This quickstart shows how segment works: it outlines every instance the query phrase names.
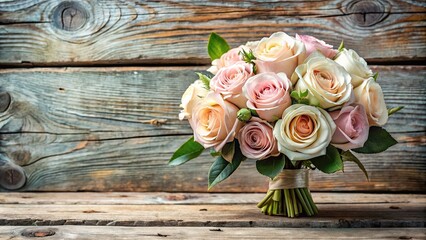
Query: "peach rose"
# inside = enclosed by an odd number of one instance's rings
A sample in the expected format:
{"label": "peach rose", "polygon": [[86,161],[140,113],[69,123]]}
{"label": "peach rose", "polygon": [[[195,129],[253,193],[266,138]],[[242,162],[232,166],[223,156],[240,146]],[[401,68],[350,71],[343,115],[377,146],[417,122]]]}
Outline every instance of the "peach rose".
{"label": "peach rose", "polygon": [[361,105],[348,105],[337,111],[330,112],[330,115],[334,121],[336,125],[336,130],[332,138],[331,143],[336,147],[345,151],[352,149],[363,147],[364,144],[368,138],[369,130],[369,125],[366,113],[364,107]]}
{"label": "peach rose", "polygon": [[291,105],[290,90],[291,92],[291,84],[284,73],[277,74],[272,72],[267,72],[258,74],[248,79],[246,83],[243,87],[243,94],[248,99],[247,103],[247,107],[256,111],[260,118],[272,122],[280,118],[284,110]]}
{"label": "peach rose", "polygon": [[184,108],[183,109],[179,114],[179,119],[182,120],[186,118],[190,118],[191,116],[193,107],[206,95],[208,91],[205,86],[202,82],[201,80],[197,80],[189,86],[186,90],[182,96],[181,101],[180,107]]}
{"label": "peach rose", "polygon": [[352,84],[354,88],[358,87],[364,80],[369,78],[369,77],[373,76],[373,72],[371,70],[368,66],[366,61],[362,58],[353,50],[342,49],[344,50],[339,53],[338,53],[334,61],[338,63],[340,65],[344,67],[351,76],[352,80]]}
{"label": "peach rose", "polygon": [[293,84],[297,81],[295,88],[296,91],[303,91],[308,90],[308,99],[311,105],[317,105],[325,109],[341,106],[350,100],[351,94],[352,92],[351,77],[343,67],[318,52],[314,52],[305,62],[297,67],[292,77]]}
{"label": "peach rose", "polygon": [[323,109],[312,106],[300,104],[294,104],[284,111],[282,119],[278,120],[273,131],[275,138],[277,139],[279,151],[287,156],[291,160],[306,160],[326,154],[326,149],[330,142],[336,126],[328,113]]}
{"label": "peach rose", "polygon": [[217,73],[221,68],[230,66],[231,65],[239,61],[242,61],[242,58],[240,54],[239,54],[243,47],[244,46],[239,46],[241,47],[234,48],[225,53],[218,59],[216,59],[212,61],[212,65],[207,71],[211,72],[213,74],[217,74]]}
{"label": "peach rose", "polygon": [[384,100],[384,96],[382,90],[380,86],[374,79],[371,77],[366,80],[359,86],[354,89],[355,102],[363,106],[364,106],[368,118],[369,126],[382,126],[387,123],[388,118],[388,114],[386,105]]}
{"label": "peach rose", "polygon": [[201,101],[193,108],[192,117],[188,120],[194,132],[194,140],[198,142],[204,146],[204,148],[214,147],[215,151],[220,151],[227,142],[232,142],[234,139],[241,126],[241,122],[236,117],[239,109],[234,105],[222,99],[221,95],[213,92],[209,92],[202,101]]}
{"label": "peach rose", "polygon": [[256,58],[254,61],[257,67],[258,73],[269,72],[273,72],[278,73],[282,72],[286,74],[288,78],[291,76],[297,66],[304,61],[305,57],[305,49],[304,44],[300,41],[293,38],[282,32],[278,32],[273,34],[268,38],[263,38],[257,45],[253,52],[253,53]]}
{"label": "peach rose", "polygon": [[256,117],[252,117],[248,123],[241,128],[238,135],[238,139],[240,144],[240,148],[244,156],[248,158],[259,160],[265,159],[271,156],[277,156],[281,153],[279,153],[276,140],[273,135],[273,127],[267,122],[261,119]]}
{"label": "peach rose", "polygon": [[312,36],[306,35],[300,35],[296,34],[296,39],[301,41],[305,44],[306,52],[307,56],[308,56],[315,51],[319,51],[325,56],[328,58],[332,59],[338,52],[337,50],[333,49],[333,46],[328,44],[323,41],[316,38]]}
{"label": "peach rose", "polygon": [[211,79],[210,84],[210,89],[218,93],[222,94],[223,98],[228,101],[236,105],[241,108],[245,108],[246,106],[247,98],[244,97],[242,93],[242,89],[248,78],[254,75],[252,65],[242,61],[234,63],[233,65],[227,67],[221,68],[215,76]]}

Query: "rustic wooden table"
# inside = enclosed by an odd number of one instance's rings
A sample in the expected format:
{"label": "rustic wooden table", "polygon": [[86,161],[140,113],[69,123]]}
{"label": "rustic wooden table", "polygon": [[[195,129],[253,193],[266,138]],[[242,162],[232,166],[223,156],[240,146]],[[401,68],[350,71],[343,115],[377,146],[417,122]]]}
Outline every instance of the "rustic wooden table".
{"label": "rustic wooden table", "polygon": [[157,239],[162,236],[171,239],[300,239],[384,239],[388,238],[399,239],[426,239],[425,225],[426,199],[424,195],[412,194],[380,194],[314,193],[313,197],[321,211],[318,216],[310,218],[304,217],[293,219],[263,215],[255,205],[265,195],[243,193],[239,194],[177,193],[115,193],[13,193],[0,195],[0,238],[5,239],[29,239],[26,237],[48,235],[45,239]]}
{"label": "rustic wooden table", "polygon": [[[163,1],[79,0],[0,0],[0,192],[0,239],[29,239],[36,236],[51,239],[126,239],[169,238],[199,239],[252,238],[257,239],[308,238],[425,239],[426,121],[426,3],[422,1],[389,0],[301,1],[261,1],[167,0]],[[267,187],[267,179],[256,172],[254,162],[246,161],[231,178],[206,194],[207,174],[212,160],[208,153],[184,166],[172,167],[166,165],[174,150],[192,135],[188,124],[177,119],[181,94],[196,77],[193,71],[204,71],[210,63],[206,50],[206,42],[212,30],[225,37],[233,47],[267,36],[276,31],[313,35],[337,47],[342,40],[366,59],[374,72],[379,72],[379,80],[389,107],[406,106],[401,112],[392,116],[386,127],[400,143],[378,155],[358,155],[370,174],[368,182],[356,165],[347,162],[344,173],[327,175],[316,172],[311,175],[311,187],[321,212],[317,217],[293,219],[261,215],[255,205],[262,197]]]}

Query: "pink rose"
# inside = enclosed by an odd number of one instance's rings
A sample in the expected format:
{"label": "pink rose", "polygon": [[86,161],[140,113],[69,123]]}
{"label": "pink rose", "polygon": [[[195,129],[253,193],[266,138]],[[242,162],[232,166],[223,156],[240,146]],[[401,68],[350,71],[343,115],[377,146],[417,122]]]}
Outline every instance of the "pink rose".
{"label": "pink rose", "polygon": [[222,94],[223,98],[228,101],[236,105],[241,108],[245,108],[247,99],[242,95],[242,89],[247,79],[254,75],[252,65],[242,61],[241,61],[227,67],[221,68],[215,76],[211,79],[210,84],[210,88],[214,91],[218,93]]}
{"label": "pink rose", "polygon": [[194,132],[194,139],[206,148],[213,147],[216,151],[220,151],[227,142],[232,142],[234,139],[241,126],[241,122],[236,118],[238,109],[236,106],[222,99],[221,95],[210,91],[192,110],[192,117],[188,120]]}
{"label": "pink rose", "polygon": [[257,45],[253,52],[253,53],[256,58],[254,61],[257,67],[258,73],[269,72],[273,72],[278,73],[282,72],[286,74],[289,79],[297,66],[302,63],[305,59],[305,49],[304,44],[300,41],[293,38],[282,32],[278,32],[273,34],[268,38],[263,38]]}
{"label": "pink rose", "polygon": [[244,156],[248,158],[259,160],[265,159],[271,156],[278,156],[279,154],[277,142],[273,135],[273,127],[267,122],[261,119],[256,117],[252,117],[250,121],[244,126],[240,130],[237,138],[239,138],[240,148]]}
{"label": "pink rose", "polygon": [[335,131],[331,141],[332,145],[345,151],[352,149],[363,147],[368,137],[369,129],[369,125],[367,116],[364,107],[361,105],[348,105],[339,110],[331,112],[330,113],[331,116],[336,125],[336,131]]}
{"label": "pink rose", "polygon": [[207,71],[211,72],[213,74],[217,74],[217,73],[221,68],[230,66],[239,61],[242,61],[242,58],[240,54],[239,54],[243,46],[239,46],[241,47],[234,48],[225,53],[218,59],[216,59],[212,61],[212,65]]}
{"label": "pink rose", "polygon": [[277,74],[272,72],[268,72],[266,73],[261,73],[249,78],[243,88],[243,94],[248,99],[247,103],[247,107],[256,111],[260,118],[272,122],[280,118],[284,110],[291,105],[290,90],[290,82],[284,73]]}
{"label": "pink rose", "polygon": [[322,54],[328,58],[332,59],[338,52],[338,51],[333,49],[333,46],[328,44],[323,41],[316,38],[312,36],[306,35],[300,35],[296,34],[296,39],[301,41],[304,43],[306,50],[306,54],[309,55],[313,52],[317,50],[321,52]]}

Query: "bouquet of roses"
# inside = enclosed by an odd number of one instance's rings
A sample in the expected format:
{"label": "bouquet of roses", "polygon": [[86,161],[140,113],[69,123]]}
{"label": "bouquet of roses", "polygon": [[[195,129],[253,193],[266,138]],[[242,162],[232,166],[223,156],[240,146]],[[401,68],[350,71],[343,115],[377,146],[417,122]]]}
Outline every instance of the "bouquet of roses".
{"label": "bouquet of roses", "polygon": [[379,153],[397,143],[382,126],[387,122],[389,116],[403,107],[387,109],[381,87],[377,81],[378,73],[374,74],[365,61],[355,51],[346,49],[342,43],[337,50],[324,42],[311,36],[303,35],[290,36],[282,32],[277,32],[266,38],[231,49],[225,40],[215,33],[211,33],[208,45],[208,52],[213,64],[207,71],[212,74],[198,74],[199,79],[189,86],[182,97],[180,120],[187,119],[195,134],[175,152],[170,161],[169,165],[179,165],[197,157],[208,147],[212,156],[217,157],[209,170],[208,179],[209,189],[227,178],[247,159],[255,159],[258,172],[270,178],[268,193],[258,206],[266,214],[293,217],[303,214],[309,216],[315,215],[318,211],[309,191],[309,170],[317,169],[325,173],[333,173],[343,169],[343,161],[354,161],[368,178],[365,168],[353,153]]}

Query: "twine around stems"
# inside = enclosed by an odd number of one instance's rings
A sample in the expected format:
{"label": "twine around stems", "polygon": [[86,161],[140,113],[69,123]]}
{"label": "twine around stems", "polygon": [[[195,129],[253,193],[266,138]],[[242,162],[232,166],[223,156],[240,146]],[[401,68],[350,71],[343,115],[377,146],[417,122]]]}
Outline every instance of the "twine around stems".
{"label": "twine around stems", "polygon": [[277,175],[273,180],[270,180],[269,185],[269,190],[284,189],[306,188],[308,188],[309,184],[309,169],[285,169]]}

